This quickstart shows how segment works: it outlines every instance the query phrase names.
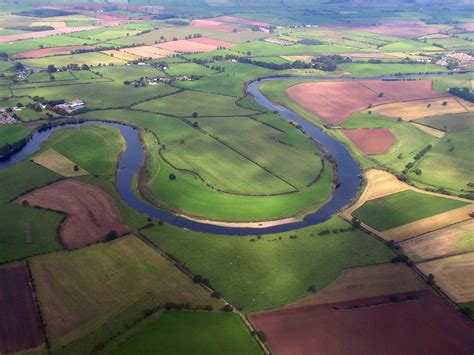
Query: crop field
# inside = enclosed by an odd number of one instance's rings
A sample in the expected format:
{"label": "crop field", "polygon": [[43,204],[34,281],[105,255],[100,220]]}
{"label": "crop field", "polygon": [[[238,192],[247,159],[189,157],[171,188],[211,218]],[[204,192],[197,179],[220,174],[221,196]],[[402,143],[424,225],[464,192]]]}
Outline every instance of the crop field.
{"label": "crop field", "polygon": [[466,202],[441,197],[432,195],[418,193],[413,191],[404,191],[380,198],[371,200],[367,202],[361,207],[353,212],[353,216],[379,231],[383,231],[438,214],[467,205]]}
{"label": "crop field", "polygon": [[60,67],[65,66],[69,64],[80,64],[78,65],[86,64],[90,66],[95,66],[99,64],[108,64],[112,63],[117,64],[123,63],[123,61],[117,58],[109,56],[99,52],[92,52],[88,53],[85,53],[73,55],[62,55],[46,57],[43,58],[25,59],[21,61],[25,65],[38,68],[45,68],[49,65],[55,65],[56,67]]}
{"label": "crop field", "polygon": [[423,290],[428,288],[425,282],[418,275],[405,265],[400,263],[390,263],[344,269],[337,278],[335,282],[324,288],[320,291],[290,305],[289,308],[294,308],[313,305],[348,301],[392,294]]}
{"label": "crop field", "polygon": [[[197,112],[201,116],[243,116],[256,113],[256,112],[237,106],[234,97],[213,94],[191,91],[183,91],[154,100],[146,101],[132,108],[148,111],[182,117],[192,117],[193,112]],[[186,101],[187,105],[181,105],[181,103]]]}
{"label": "crop field", "polygon": [[304,83],[292,86],[286,89],[287,95],[293,100],[328,123],[333,124],[340,124],[347,120],[349,116],[368,107],[396,101],[402,101],[446,96],[446,94],[432,91],[431,86],[431,81],[422,80],[418,81],[386,81],[374,80],[372,81],[365,81],[353,82],[349,81],[341,82],[318,82]]}
{"label": "crop field", "polygon": [[154,304],[163,305],[168,302],[184,303],[188,302],[194,305],[220,305],[220,301],[211,298],[204,289],[193,284],[192,280],[173,267],[161,256],[137,237],[128,236],[106,244],[100,244],[73,252],[61,252],[33,258],[30,262],[37,289],[37,293],[47,325],[47,330],[53,347],[64,345],[99,328],[104,322],[123,311],[126,307],[145,298],[149,294],[153,295]]}
{"label": "crop field", "polygon": [[0,42],[0,51],[4,52],[11,55],[20,52],[41,49],[42,47],[47,48],[53,47],[72,46],[77,46],[88,45],[92,42],[86,40],[63,35],[49,37],[36,39],[32,39],[17,41],[13,46],[11,42]]}
{"label": "crop field", "polygon": [[464,113],[452,115],[435,116],[427,118],[416,120],[416,122],[436,129],[443,130],[449,132],[455,132],[470,128],[474,126],[474,112],[470,112],[468,113]]}
{"label": "crop field", "polygon": [[[158,47],[154,45],[149,46],[142,46],[125,48],[119,50],[119,52],[128,54],[136,57],[143,58],[147,58],[158,59],[172,56],[176,54],[175,52],[170,50]],[[121,56],[117,57],[118,58]]]}
{"label": "crop field", "polygon": [[261,350],[246,328],[236,314],[230,313],[177,312],[170,312],[148,323],[117,346],[108,348],[106,353],[127,354],[138,351],[142,353],[155,353],[153,352],[184,354],[189,353],[207,355],[216,354],[261,354]]}
{"label": "crop field", "polygon": [[[240,306],[246,311],[253,311],[278,307],[294,302],[308,295],[308,288],[313,285],[320,290],[335,281],[342,269],[379,263],[386,263],[393,256],[393,252],[380,242],[357,230],[353,231],[339,232],[339,228],[346,229],[351,226],[337,216],[329,221],[319,225],[292,232],[256,237],[244,237],[236,238],[183,231],[169,226],[158,226],[144,231],[145,235],[162,249],[181,260],[194,273],[209,279],[214,288],[220,291],[224,297],[236,306]],[[317,235],[324,230],[330,230],[329,235]]]}
{"label": "crop field", "polygon": [[[444,67],[431,64],[427,65],[423,64],[397,64],[385,63],[381,64],[361,63],[345,63],[338,66],[341,70],[352,73],[353,77],[369,77],[402,73],[406,74],[413,73],[423,73],[444,72],[449,71]],[[377,53],[373,54],[369,53],[373,57],[383,56],[383,54]],[[357,56],[357,52],[356,54],[349,56]]]}
{"label": "crop field", "polygon": [[418,264],[418,268],[427,275],[433,273],[435,282],[457,303],[474,302],[474,284],[471,278],[465,275],[472,275],[474,268],[474,252],[442,258]]}
{"label": "crop field", "polygon": [[405,120],[409,121],[431,116],[448,115],[462,113],[466,113],[474,109],[469,102],[464,101],[460,99],[450,97],[448,98],[421,100],[388,104],[378,106],[373,108],[373,112],[397,118],[400,117]]}
{"label": "crop field", "polygon": [[2,300],[0,308],[2,316],[0,319],[0,351],[3,353],[15,353],[38,347],[44,342],[44,337],[40,319],[36,305],[33,296],[33,291],[31,287],[27,267],[23,264],[16,265],[4,268],[0,268],[0,299]]}
{"label": "crop field", "polygon": [[453,254],[463,253],[467,252],[474,251],[474,220],[467,221],[458,223],[423,235],[400,243],[403,252],[416,262],[420,262],[425,260],[443,257]]}
{"label": "crop field", "polygon": [[[216,50],[220,45],[216,43],[212,43],[208,41],[203,41],[201,38],[201,41],[187,40],[179,40],[161,43],[154,45],[158,47],[172,52],[187,53],[210,52]],[[224,46],[227,44],[223,42]],[[226,45],[229,46],[229,44]]]}
{"label": "crop field", "polygon": [[34,161],[34,162],[60,175],[67,177],[80,176],[86,175],[89,173],[83,169],[79,167],[75,169],[76,164],[61,154],[52,149],[48,149],[39,155],[31,159]]}
{"label": "crop field", "polygon": [[127,61],[132,61],[140,59],[140,56],[135,55],[124,51],[114,50],[108,50],[100,52],[102,53],[111,56],[120,60]]}
{"label": "crop field", "polygon": [[[364,353],[374,352],[380,353],[392,348],[403,353],[466,352],[474,346],[472,326],[443,299],[430,290],[400,294],[398,298],[404,299],[411,294],[416,299],[397,302],[391,302],[390,295],[332,304],[286,309],[254,314],[251,317],[252,323],[266,334],[269,345],[275,353],[288,354],[304,354],[310,351],[319,353],[344,354],[353,352]],[[367,343],[366,338],[370,337],[371,341]]]}
{"label": "crop field", "polygon": [[67,249],[77,249],[99,241],[105,241],[109,233],[114,233],[117,235],[123,235],[128,231],[127,227],[123,224],[118,210],[114,203],[113,199],[103,191],[97,187],[72,180],[63,180],[32,191],[18,198],[15,202],[24,206],[35,206],[65,213],[68,217],[62,222],[59,234],[61,242]]}
{"label": "crop field", "polygon": [[380,155],[385,153],[396,141],[396,137],[392,134],[390,130],[386,128],[370,128],[366,129],[341,130],[357,147],[363,153],[367,155]]}
{"label": "crop field", "polygon": [[68,53],[74,50],[83,49],[92,49],[92,46],[84,45],[80,45],[76,46],[66,46],[47,48],[33,50],[21,52],[16,53],[15,57],[20,59],[35,58],[43,57],[51,55],[61,54]]}

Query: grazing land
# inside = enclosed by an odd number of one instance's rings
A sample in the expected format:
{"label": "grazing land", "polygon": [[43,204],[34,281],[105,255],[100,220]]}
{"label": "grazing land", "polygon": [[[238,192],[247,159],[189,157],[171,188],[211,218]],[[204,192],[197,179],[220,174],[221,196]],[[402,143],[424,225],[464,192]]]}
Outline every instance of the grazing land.
{"label": "grazing land", "polygon": [[124,234],[128,231],[127,227],[122,223],[119,211],[115,205],[113,199],[98,187],[90,185],[73,180],[63,180],[35,190],[20,197],[15,202],[24,206],[35,206],[61,212],[67,214],[67,217],[61,225],[60,233],[60,239],[63,245],[69,249],[77,249],[99,241],[105,241],[111,234],[115,237]]}
{"label": "grazing land", "polygon": [[471,277],[466,277],[466,275],[472,275],[474,268],[474,252],[442,258],[418,264],[417,266],[425,275],[433,274],[435,282],[457,303],[474,302],[474,283]]}
{"label": "grazing land", "polygon": [[[305,354],[309,351],[334,354],[345,354],[349,352],[367,353],[372,352],[385,352],[389,349],[396,349],[393,353],[401,352],[405,353],[442,352],[466,353],[474,346],[474,331],[471,325],[444,300],[430,290],[399,294],[397,301],[393,302],[390,296],[383,296],[344,302],[271,311],[266,313],[252,314],[251,319],[256,328],[263,331],[267,337],[269,346],[278,354]],[[406,299],[410,295],[414,295],[413,300]],[[371,341],[367,342],[369,336]]]}
{"label": "grazing land", "polygon": [[246,328],[236,314],[232,313],[175,312],[170,312],[150,322],[134,333],[118,346],[109,348],[107,353],[120,354],[129,354],[130,352],[153,353],[157,352],[164,353],[184,354],[188,353],[201,354],[261,354],[261,350]]}
{"label": "grazing land", "polygon": [[218,306],[221,302],[211,298],[205,290],[193,284],[191,280],[141,240],[133,236],[127,236],[107,244],[99,244],[73,252],[61,252],[33,258],[30,262],[37,289],[37,294],[42,308],[51,342],[54,347],[64,345],[89,333],[98,330],[104,322],[121,313],[128,307],[141,300],[148,300],[147,295],[151,295],[151,300],[142,303],[140,308],[136,309],[135,317],[152,305],[163,305],[168,302],[185,303],[204,306],[208,304]]}
{"label": "grazing land", "polygon": [[[393,256],[393,252],[380,242],[357,230],[350,230],[350,225],[338,217],[334,217],[329,221],[319,225],[291,232],[263,236],[243,237],[237,238],[182,231],[171,226],[159,226],[143,231],[145,235],[162,249],[181,260],[194,273],[209,279],[214,288],[220,291],[224,297],[236,306],[240,306],[246,311],[275,308],[294,302],[308,295],[308,288],[313,285],[318,291],[334,282],[342,270],[346,268],[387,262]],[[338,230],[349,229],[346,233]],[[292,256],[289,260],[286,255]]]}
{"label": "grazing land", "polygon": [[410,190],[401,192],[368,201],[364,205],[353,212],[353,216],[379,231],[384,231],[428,217],[468,205],[467,202],[425,194],[418,193]]}
{"label": "grazing land", "polygon": [[40,319],[33,295],[33,291],[31,287],[27,267],[23,264],[19,264],[11,267],[0,268],[0,309],[2,316],[0,319],[0,351],[3,353],[15,353],[38,347],[44,343],[44,337]]}
{"label": "grazing land", "polygon": [[416,120],[416,122],[436,129],[443,130],[449,132],[455,132],[470,128],[474,126],[474,112],[467,113],[462,113],[453,115],[449,115],[437,116]]}

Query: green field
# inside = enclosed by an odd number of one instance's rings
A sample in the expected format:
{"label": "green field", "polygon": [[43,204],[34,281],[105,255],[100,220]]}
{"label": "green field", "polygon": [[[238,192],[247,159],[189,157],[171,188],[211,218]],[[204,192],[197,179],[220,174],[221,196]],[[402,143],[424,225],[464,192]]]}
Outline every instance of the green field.
{"label": "green field", "polygon": [[19,124],[5,124],[0,126],[0,147],[1,147],[7,144],[11,144],[16,142],[28,136],[30,132],[30,130],[26,128]]}
{"label": "green field", "polygon": [[220,354],[261,354],[262,352],[256,342],[251,336],[248,330],[236,314],[230,313],[177,312],[170,312],[140,327],[121,343],[107,349],[106,353],[115,354],[130,354],[134,353],[149,354],[199,354],[205,355]]}
{"label": "green field", "polygon": [[[192,215],[221,220],[236,221],[265,220],[294,215],[308,209],[314,209],[327,199],[331,189],[332,172],[329,166],[323,170],[323,174],[317,182],[305,187],[311,182],[310,175],[315,179],[321,169],[320,157],[313,155],[319,151],[298,130],[274,117],[256,116],[266,124],[261,124],[249,118],[216,118],[203,121],[199,130],[179,119],[150,113],[122,110],[90,112],[82,116],[89,118],[102,118],[130,122],[149,129],[159,138],[159,145],[154,135],[145,133],[145,141],[149,154],[147,187],[154,202]],[[240,141],[241,137],[235,134],[236,129],[252,138],[252,148]],[[281,156],[280,160],[270,156],[270,150]],[[281,125],[280,130],[270,127],[276,122]],[[232,122],[240,119],[239,128],[235,128]],[[169,180],[170,173],[175,174],[176,180]],[[278,192],[293,192],[279,195],[270,195]],[[206,130],[219,135],[213,138]],[[232,193],[223,193],[219,190],[226,191]],[[235,174],[237,168],[240,174]]]}
{"label": "green field", "polygon": [[383,231],[413,222],[428,217],[454,209],[468,204],[468,203],[457,200],[419,193],[408,190],[383,197],[366,202],[363,206],[357,209],[353,214],[358,219],[379,231]]}
{"label": "green field", "polygon": [[319,231],[351,227],[348,223],[337,217],[333,217],[329,222],[291,232],[266,235],[259,237],[241,237],[213,235],[184,231],[167,225],[159,226],[143,231],[145,235],[165,251],[178,258],[194,273],[209,279],[214,288],[221,292],[234,306],[241,307],[247,312],[280,307],[309,295],[308,288],[313,285],[320,290],[335,280],[343,268],[386,262],[394,255],[385,245],[358,230],[345,232],[330,233],[322,236],[318,235]]}
{"label": "green field", "polygon": [[[226,96],[192,91],[183,91],[155,100],[146,101],[132,108],[136,109],[171,115],[182,117],[191,117],[195,111],[201,116],[242,116],[256,113],[255,112],[235,105],[235,97]],[[184,101],[187,104],[183,105]]]}
{"label": "green field", "polygon": [[[135,317],[139,317],[142,311],[153,305],[163,306],[166,302],[187,303],[202,306],[210,304],[216,307],[222,304],[218,300],[211,298],[204,289],[193,284],[192,280],[186,276],[141,240],[133,236],[127,236],[106,244],[102,243],[72,252],[60,252],[37,257],[31,259],[31,268],[43,314],[48,328],[48,333],[53,349],[62,346],[80,338],[94,331],[101,331],[102,324],[118,315],[132,305],[141,301],[141,310],[137,310]],[[82,350],[87,351],[87,342]]]}
{"label": "green field", "polygon": [[57,67],[61,67],[66,66],[69,64],[77,64],[79,65],[86,64],[90,66],[95,66],[99,64],[103,65],[112,63],[117,64],[121,64],[125,62],[121,60],[107,55],[99,52],[89,52],[91,53],[86,53],[71,55],[60,55],[40,58],[28,59],[21,60],[21,63],[28,66],[38,68],[46,68],[50,65],[54,65]]}
{"label": "green field", "polygon": [[426,64],[388,64],[386,63],[380,64],[360,63],[346,63],[338,66],[340,70],[351,72],[353,76],[358,77],[366,77],[404,73],[446,72],[449,70],[445,67],[432,64],[424,65]]}
{"label": "green field", "polygon": [[429,117],[416,120],[416,122],[425,125],[441,130],[449,132],[456,132],[472,128],[474,125],[474,112],[470,112],[464,113],[450,115],[436,116]]}
{"label": "green field", "polygon": [[474,135],[474,128],[471,128],[460,131],[447,134],[440,142],[417,163],[415,167],[421,169],[423,175],[410,174],[412,179],[422,184],[437,187],[442,187],[458,193],[465,189],[469,190],[467,184],[473,181],[474,161],[474,157],[472,153],[472,142]]}
{"label": "green field", "polygon": [[438,47],[423,43],[418,41],[412,40],[403,40],[405,41],[396,42],[388,44],[378,49],[386,52],[419,52],[423,51],[430,52],[441,52],[444,50]]}
{"label": "green field", "polygon": [[173,63],[168,65],[166,71],[167,74],[173,76],[182,76],[184,75],[189,76],[193,75],[198,76],[204,76],[211,75],[217,72],[206,66],[193,63]]}

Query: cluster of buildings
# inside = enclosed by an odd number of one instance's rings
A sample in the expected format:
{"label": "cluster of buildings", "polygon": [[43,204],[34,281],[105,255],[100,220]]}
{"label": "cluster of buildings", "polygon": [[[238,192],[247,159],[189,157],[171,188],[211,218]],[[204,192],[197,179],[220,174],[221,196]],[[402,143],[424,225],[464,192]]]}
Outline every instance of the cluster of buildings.
{"label": "cluster of buildings", "polygon": [[84,110],[85,108],[85,103],[82,101],[77,99],[72,101],[61,104],[59,104],[54,106],[53,110],[59,114],[64,115],[71,115],[76,114]]}
{"label": "cluster of buildings", "polygon": [[473,65],[474,65],[474,56],[461,52],[454,52],[452,53],[448,53],[444,55],[441,59],[436,62],[436,64],[441,65],[447,66],[451,64],[452,66],[453,64],[457,67],[467,67]]}
{"label": "cluster of buildings", "polygon": [[8,112],[7,112],[6,108],[2,107],[0,107],[0,124],[11,124],[17,122],[17,120]]}
{"label": "cluster of buildings", "polygon": [[131,85],[135,87],[141,87],[157,85],[159,83],[169,83],[175,81],[191,81],[196,79],[194,77],[188,76],[182,75],[184,76],[179,76],[173,77],[175,76],[158,77],[146,78],[135,80],[127,84]]}

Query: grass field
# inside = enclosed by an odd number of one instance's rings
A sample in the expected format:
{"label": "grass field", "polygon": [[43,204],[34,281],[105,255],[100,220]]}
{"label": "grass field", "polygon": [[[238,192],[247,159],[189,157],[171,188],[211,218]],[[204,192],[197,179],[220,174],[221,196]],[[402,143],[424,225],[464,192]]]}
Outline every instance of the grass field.
{"label": "grass field", "polygon": [[174,64],[167,64],[166,74],[173,76],[180,76],[184,75],[189,76],[193,75],[200,76],[204,76],[211,75],[217,72],[205,66],[194,63],[178,63]]}
{"label": "grass field", "polygon": [[467,205],[466,202],[431,195],[423,194],[409,190],[397,193],[380,198],[368,201],[364,205],[353,212],[353,216],[379,231],[384,231],[396,227],[444,212]]}
{"label": "grass field", "polygon": [[114,176],[119,153],[125,148],[125,143],[118,129],[104,126],[83,126],[81,127],[62,130],[55,132],[45,147],[51,146],[58,152],[92,174],[109,175]]}
{"label": "grass field", "polygon": [[132,353],[149,354],[188,354],[192,353],[205,355],[220,354],[261,354],[262,352],[256,342],[251,336],[248,330],[236,314],[230,313],[177,312],[170,312],[140,327],[121,343],[113,347],[106,348],[106,353],[115,354],[128,354]]}
{"label": "grass field", "polygon": [[471,147],[474,134],[474,127],[457,132],[449,133],[429,152],[416,164],[416,168],[421,169],[423,175],[409,174],[416,181],[428,185],[438,187],[443,187],[457,192],[463,189],[468,189],[467,184],[472,182],[472,173],[474,170],[474,159]]}
{"label": "grass field", "polygon": [[343,268],[387,262],[393,254],[385,245],[359,231],[342,232],[319,236],[320,231],[351,227],[348,223],[337,217],[319,225],[291,232],[255,237],[230,237],[189,232],[169,226],[159,226],[143,231],[145,235],[165,251],[170,253],[186,264],[193,272],[209,279],[214,288],[220,291],[233,305],[242,307],[246,311],[254,311],[282,306],[302,298],[309,294],[308,288],[313,285],[319,290],[333,282]]}
{"label": "grass field", "polygon": [[0,147],[7,144],[11,144],[20,140],[21,139],[25,138],[29,135],[30,131],[28,128],[26,128],[19,124],[6,124],[4,125],[0,125]]}
{"label": "grass field", "polygon": [[95,66],[99,64],[108,64],[112,63],[117,64],[121,64],[125,62],[118,58],[112,57],[102,53],[98,52],[89,52],[91,53],[86,53],[71,55],[65,55],[53,56],[41,58],[25,59],[20,61],[25,65],[37,68],[45,68],[49,65],[54,65],[57,67],[61,67],[65,66],[69,64],[77,64],[79,65],[86,64],[90,66]]}
{"label": "grass field", "polygon": [[[184,303],[188,302],[194,305],[208,305],[219,306],[220,302],[211,298],[208,293],[198,286],[194,285],[190,279],[172,266],[154,250],[136,237],[128,236],[106,244],[100,244],[72,252],[61,252],[33,258],[30,263],[37,289],[37,293],[46,322],[51,343],[55,347],[66,344],[100,328],[102,324],[132,305],[151,295],[155,305],[163,305],[168,302]],[[144,301],[142,311],[151,305]],[[141,314],[140,310],[135,314],[136,318]]]}
{"label": "grass field", "polygon": [[470,128],[474,126],[474,112],[469,112],[467,113],[463,113],[452,115],[432,116],[434,117],[425,118],[417,120],[416,122],[422,124],[441,130],[449,132],[455,132]]}
{"label": "grass field", "polygon": [[[310,155],[318,152],[317,148],[310,145],[308,140],[292,126],[282,123],[276,118],[271,119],[259,116],[266,123],[279,122],[284,129],[280,132],[266,125],[258,124],[248,118],[242,118],[242,129],[259,129],[252,133],[254,149],[249,150],[233,132],[232,119],[216,118],[216,120],[227,120],[220,126],[221,134],[218,141],[202,131],[193,128],[179,119],[135,111],[119,110],[89,112],[83,116],[91,118],[104,118],[130,122],[149,129],[157,135],[160,145],[151,134],[145,134],[145,142],[150,155],[147,168],[149,180],[147,187],[157,202],[193,215],[216,219],[232,221],[266,220],[293,215],[307,209],[314,209],[328,198],[331,189],[332,171],[328,165],[320,179],[309,187],[304,187],[309,178],[308,171],[313,169],[315,178],[320,168],[319,157]],[[288,153],[294,155],[298,153],[314,162],[310,165],[299,156],[292,160],[285,156],[287,167],[283,166],[282,162],[269,157],[269,144],[272,137],[279,137],[283,144],[271,140],[273,152],[277,151],[283,157]],[[303,186],[300,191],[288,194],[269,196],[245,196],[241,193],[249,195],[296,191],[294,187],[285,180],[297,175],[302,177],[297,186]],[[228,191],[236,191],[240,194],[223,193],[208,186],[186,170],[198,173],[208,183]],[[280,177],[269,171],[280,169],[284,176]],[[250,160],[255,159],[266,166],[267,170]],[[171,172],[177,177],[173,182],[168,178]],[[162,148],[162,157],[155,153]],[[237,168],[240,174],[234,174]],[[163,157],[173,165],[164,161]]]}
{"label": "grass field", "polygon": [[411,73],[440,72],[446,72],[449,70],[444,67],[432,64],[424,65],[426,64],[389,64],[385,63],[381,64],[359,63],[345,63],[338,66],[340,70],[351,72],[353,76],[358,77],[366,77],[404,73],[406,74]]}
{"label": "grass field", "polygon": [[42,38],[30,39],[12,42],[6,42],[0,43],[0,52],[6,53],[10,55],[15,53],[20,52],[38,49],[42,46],[46,48],[64,46],[69,46],[89,44],[93,41],[86,40],[72,37],[65,35],[58,35]]}
{"label": "grass field", "polygon": [[[252,114],[256,112],[235,105],[236,98],[232,97],[192,91],[184,91],[155,100],[147,101],[136,106],[133,108],[182,117],[191,117],[195,111],[201,116],[240,116]],[[186,105],[181,104],[186,101]]]}
{"label": "grass field", "polygon": [[444,50],[438,47],[423,43],[418,41],[412,40],[406,40],[404,41],[396,42],[388,44],[379,48],[381,51],[388,52],[420,52],[424,51],[429,52],[441,52]]}

